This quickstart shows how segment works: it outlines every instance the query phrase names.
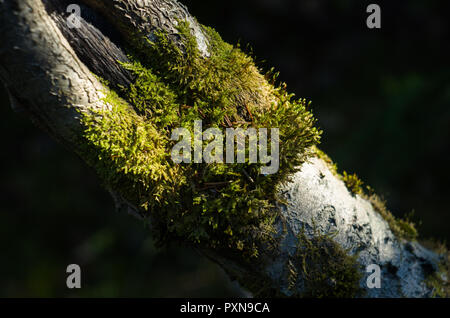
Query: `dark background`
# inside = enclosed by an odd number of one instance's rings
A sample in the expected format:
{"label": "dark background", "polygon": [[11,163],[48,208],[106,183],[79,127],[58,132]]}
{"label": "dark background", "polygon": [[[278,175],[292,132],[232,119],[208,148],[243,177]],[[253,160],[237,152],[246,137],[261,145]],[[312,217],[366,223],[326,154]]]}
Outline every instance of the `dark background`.
{"label": "dark background", "polygon": [[[369,30],[365,25],[367,1],[267,0],[185,1],[191,12],[203,24],[214,26],[227,42],[245,44],[250,43],[259,65],[267,70],[273,66],[281,72],[281,80],[287,83],[290,91],[313,101],[313,110],[324,133],[321,147],[338,163],[341,171],[354,172],[386,198],[393,213],[401,217],[414,210],[413,220],[422,223],[419,227],[421,239],[434,238],[447,241],[450,237],[450,214],[448,201],[450,116],[449,9],[445,1],[376,1],[382,8],[382,30]],[[0,297],[73,296],[134,296],[181,297],[242,295],[216,266],[193,252],[178,247],[162,250],[156,248],[143,225],[131,217],[116,213],[109,195],[101,187],[94,173],[74,155],[67,151],[36,128],[24,117],[11,111],[5,91],[0,87],[1,182],[0,189]],[[73,262],[82,267],[82,289],[76,291],[65,288],[66,266]]]}

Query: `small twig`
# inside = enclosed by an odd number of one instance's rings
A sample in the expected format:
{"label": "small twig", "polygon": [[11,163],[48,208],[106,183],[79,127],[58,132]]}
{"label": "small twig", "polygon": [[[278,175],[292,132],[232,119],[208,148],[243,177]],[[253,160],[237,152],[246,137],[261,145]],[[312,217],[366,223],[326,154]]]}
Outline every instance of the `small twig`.
{"label": "small twig", "polygon": [[[207,117],[205,115],[204,112],[200,109],[198,109],[198,111],[200,115],[203,119]],[[185,109],[189,109],[193,108],[193,106],[185,105],[181,105],[181,107]]]}
{"label": "small twig", "polygon": [[230,120],[227,115],[224,115],[225,121],[227,122],[228,126],[229,127],[233,127],[233,126]]}
{"label": "small twig", "polygon": [[199,191],[203,191],[205,190],[217,188],[224,187],[231,183],[231,181],[226,181],[224,182],[214,182],[204,183],[203,185],[204,187],[199,189]]}
{"label": "small twig", "polygon": [[244,174],[250,181],[250,182],[254,183],[255,182],[251,176],[249,175],[245,169],[242,169],[242,170]]}
{"label": "small twig", "polygon": [[252,125],[254,121],[253,118],[252,113],[251,113],[249,108],[247,104],[246,103],[244,104],[247,111],[251,119]]}
{"label": "small twig", "polygon": [[244,120],[239,120],[241,121],[235,121],[231,124],[236,125],[242,124],[241,125],[251,124],[252,123]]}

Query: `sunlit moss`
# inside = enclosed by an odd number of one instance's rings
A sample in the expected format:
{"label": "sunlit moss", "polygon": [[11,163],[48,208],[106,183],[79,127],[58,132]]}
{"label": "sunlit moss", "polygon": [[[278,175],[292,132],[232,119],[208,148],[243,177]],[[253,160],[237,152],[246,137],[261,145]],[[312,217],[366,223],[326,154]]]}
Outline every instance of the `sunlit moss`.
{"label": "sunlit moss", "polygon": [[291,259],[287,267],[289,288],[294,291],[298,290],[298,283],[302,286],[302,293],[293,295],[299,297],[330,298],[346,298],[360,296],[364,293],[360,285],[360,281],[362,277],[362,270],[361,266],[357,260],[357,255],[350,255],[349,251],[344,249],[337,243],[333,239],[333,234],[322,234],[316,229],[311,237],[308,236],[303,228],[298,235],[297,249],[295,255]]}
{"label": "sunlit moss", "polygon": [[[271,241],[273,232],[272,225],[278,213],[274,206],[278,184],[287,180],[306,159],[312,146],[318,143],[321,133],[314,125],[315,121],[305,100],[296,100],[293,95],[287,93],[285,85],[275,86],[262,75],[251,58],[239,49],[222,41],[216,32],[209,28],[204,28],[210,44],[211,57],[203,58],[198,50],[195,37],[191,35],[188,23],[179,22],[179,33],[183,46],[175,45],[170,37],[162,33],[155,34],[153,41],[141,46],[139,54],[130,53],[131,63],[122,65],[135,74],[136,80],[131,86],[117,92],[107,90],[105,102],[113,107],[112,111],[84,114],[86,144],[83,149],[88,154],[89,160],[106,184],[130,203],[140,208],[151,221],[154,236],[162,243],[176,240],[202,247],[224,250],[229,254],[248,259],[258,256],[259,246]],[[219,128],[223,130],[228,127],[280,128],[280,168],[277,174],[264,176],[259,173],[260,164],[173,164],[170,155],[174,142],[170,140],[172,128],[184,127],[193,132],[193,121],[201,118],[204,126]]]}
{"label": "sunlit moss", "polygon": [[363,192],[363,183],[356,174],[349,174],[345,171],[344,170],[342,177],[342,179],[346,185],[349,190],[354,194],[362,194]]}
{"label": "sunlit moss", "polygon": [[338,168],[336,163],[323,151],[316,146],[313,146],[312,149],[315,156],[323,160],[326,164],[329,169],[333,174],[334,175],[340,178],[341,177],[339,173],[338,172]]}
{"label": "sunlit moss", "polygon": [[375,210],[387,221],[392,231],[397,237],[402,238],[409,240],[417,239],[418,234],[414,223],[407,219],[399,219],[394,217],[390,211],[386,208],[386,202],[377,195],[373,193],[369,194],[364,193],[362,196],[370,201]]}
{"label": "sunlit moss", "polygon": [[370,201],[373,207],[387,222],[391,230],[397,237],[411,240],[417,238],[418,233],[413,222],[407,219],[400,219],[395,217],[386,207],[386,202],[377,195],[371,187],[367,186],[364,187],[364,183],[359,178],[356,174],[348,174],[345,170],[342,175],[338,171],[337,165],[330,159],[330,157],[321,150],[314,146],[313,150],[314,154],[325,162],[332,173],[343,181],[350,192],[354,195],[358,195]]}
{"label": "sunlit moss", "polygon": [[425,246],[432,250],[439,255],[440,259],[438,265],[438,270],[434,272],[428,274],[425,282],[428,287],[432,290],[432,296],[439,298],[450,298],[450,252],[447,248],[446,245],[440,242],[432,241],[426,241],[428,242],[423,242]]}

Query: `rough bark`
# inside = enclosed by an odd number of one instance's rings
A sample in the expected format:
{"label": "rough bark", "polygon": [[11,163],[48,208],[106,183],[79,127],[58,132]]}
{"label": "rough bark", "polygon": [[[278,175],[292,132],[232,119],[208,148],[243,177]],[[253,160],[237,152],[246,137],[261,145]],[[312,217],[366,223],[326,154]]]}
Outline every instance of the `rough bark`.
{"label": "rough bark", "polygon": [[[82,128],[79,111],[84,112],[110,108],[102,100],[104,88],[92,73],[107,79],[113,86],[128,85],[133,79],[132,75],[119,65],[117,61],[128,61],[123,49],[130,39],[143,35],[151,39],[155,30],[163,30],[177,41],[176,26],[178,20],[189,20],[203,58],[208,58],[208,42],[198,24],[185,7],[173,0],[84,0],[85,21],[80,29],[70,29],[66,26],[65,1],[0,0],[0,31],[2,43],[0,49],[0,77],[9,92],[13,104],[27,112],[32,120],[73,151],[78,152],[80,145]],[[287,268],[296,252],[299,232],[305,228],[307,236],[313,236],[314,229],[322,234],[337,232],[333,240],[352,255],[357,255],[363,271],[369,264],[378,264],[382,269],[381,289],[367,289],[365,276],[359,281],[367,297],[427,297],[433,295],[433,288],[426,283],[427,277],[438,270],[439,256],[414,241],[408,241],[394,236],[387,223],[367,200],[360,196],[351,194],[342,181],[332,172],[324,161],[318,158],[311,158],[280,191],[287,203],[278,205],[281,213],[276,225],[278,233],[274,234],[280,242],[275,251],[268,249],[263,252],[266,262],[263,267],[250,268],[216,251],[206,250],[200,251],[224,268],[231,277],[239,280],[245,286],[259,280],[266,282],[275,294],[288,296],[302,293],[305,287],[300,274],[293,288],[287,277]],[[139,216],[139,208],[128,206],[128,210]],[[127,206],[119,197],[115,195],[118,205]],[[296,272],[301,273],[300,265],[293,265]]]}

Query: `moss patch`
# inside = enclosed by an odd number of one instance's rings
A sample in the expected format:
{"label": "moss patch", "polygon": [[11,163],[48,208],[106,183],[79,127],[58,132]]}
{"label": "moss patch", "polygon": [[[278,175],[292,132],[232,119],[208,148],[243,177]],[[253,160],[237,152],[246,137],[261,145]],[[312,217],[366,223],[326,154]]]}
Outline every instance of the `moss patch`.
{"label": "moss patch", "polygon": [[440,260],[438,264],[438,270],[429,274],[425,282],[428,287],[432,289],[433,292],[432,296],[439,298],[450,298],[450,252],[447,247],[444,243],[433,240],[429,240],[427,241],[421,242],[424,246],[431,250],[432,250],[440,256]]}
{"label": "moss patch", "polygon": [[409,240],[413,240],[418,237],[418,233],[413,222],[411,222],[408,218],[404,219],[399,219],[394,217],[390,211],[386,208],[386,202],[377,195],[373,193],[369,194],[363,193],[362,197],[370,201],[375,210],[388,222],[389,226],[392,231],[397,237]]}
{"label": "moss patch", "polygon": [[360,180],[356,174],[348,174],[345,170],[342,175],[338,171],[337,165],[332,161],[328,155],[315,146],[313,149],[315,156],[323,160],[334,175],[343,181],[349,190],[354,195],[358,195],[367,200],[370,201],[373,207],[388,223],[392,231],[397,237],[412,240],[417,238],[418,234],[414,223],[407,218],[405,219],[401,219],[395,218],[391,212],[386,208],[386,202],[379,197],[370,186],[364,186],[364,182]]}
{"label": "moss patch", "polygon": [[339,173],[338,172],[338,168],[336,163],[324,152],[316,146],[313,146],[312,149],[313,152],[316,157],[324,161],[329,169],[332,173],[335,176],[340,178],[341,177]]}
{"label": "moss patch", "polygon": [[360,196],[363,192],[363,188],[362,187],[364,183],[362,182],[356,174],[348,174],[345,170],[341,178],[344,182],[349,190],[354,194],[360,194]]}
{"label": "moss patch", "polygon": [[[211,57],[203,58],[198,51],[195,37],[191,35],[188,23],[179,22],[179,34],[183,43],[182,48],[174,44],[170,38],[162,33],[155,34],[154,41],[141,46],[138,54],[130,54],[133,63],[122,65],[136,75],[136,82],[119,92],[108,90],[105,102],[112,106],[114,110],[82,115],[86,128],[83,154],[105,182],[129,202],[140,208],[151,221],[154,236],[162,243],[176,240],[201,247],[225,251],[230,254],[250,259],[258,256],[260,246],[272,238],[272,225],[277,215],[274,205],[278,184],[287,180],[306,159],[312,146],[319,142],[321,132],[314,127],[315,119],[309,111],[306,100],[296,100],[292,94],[288,94],[285,85],[274,86],[275,79],[273,75],[261,75],[253,60],[239,49],[222,41],[216,32],[209,28],[204,28],[209,40]],[[200,119],[204,127],[227,128],[280,128],[280,168],[277,174],[265,176],[259,174],[260,164],[238,164],[174,164],[169,156],[175,143],[169,139],[174,128],[185,127],[193,134],[193,122]]]}
{"label": "moss patch", "polygon": [[[343,298],[354,297],[362,295],[363,290],[360,286],[360,281],[362,277],[362,270],[361,266],[357,261],[357,255],[349,255],[349,251],[344,249],[333,240],[333,235],[330,234],[322,235],[314,228],[314,234],[310,239],[303,228],[298,235],[298,243],[296,253],[288,264],[288,275],[289,286],[291,290],[298,290],[294,287],[299,283],[303,285],[305,291],[302,294],[293,296],[321,298],[323,297],[330,298],[330,297]],[[296,268],[302,271],[297,274]]]}

